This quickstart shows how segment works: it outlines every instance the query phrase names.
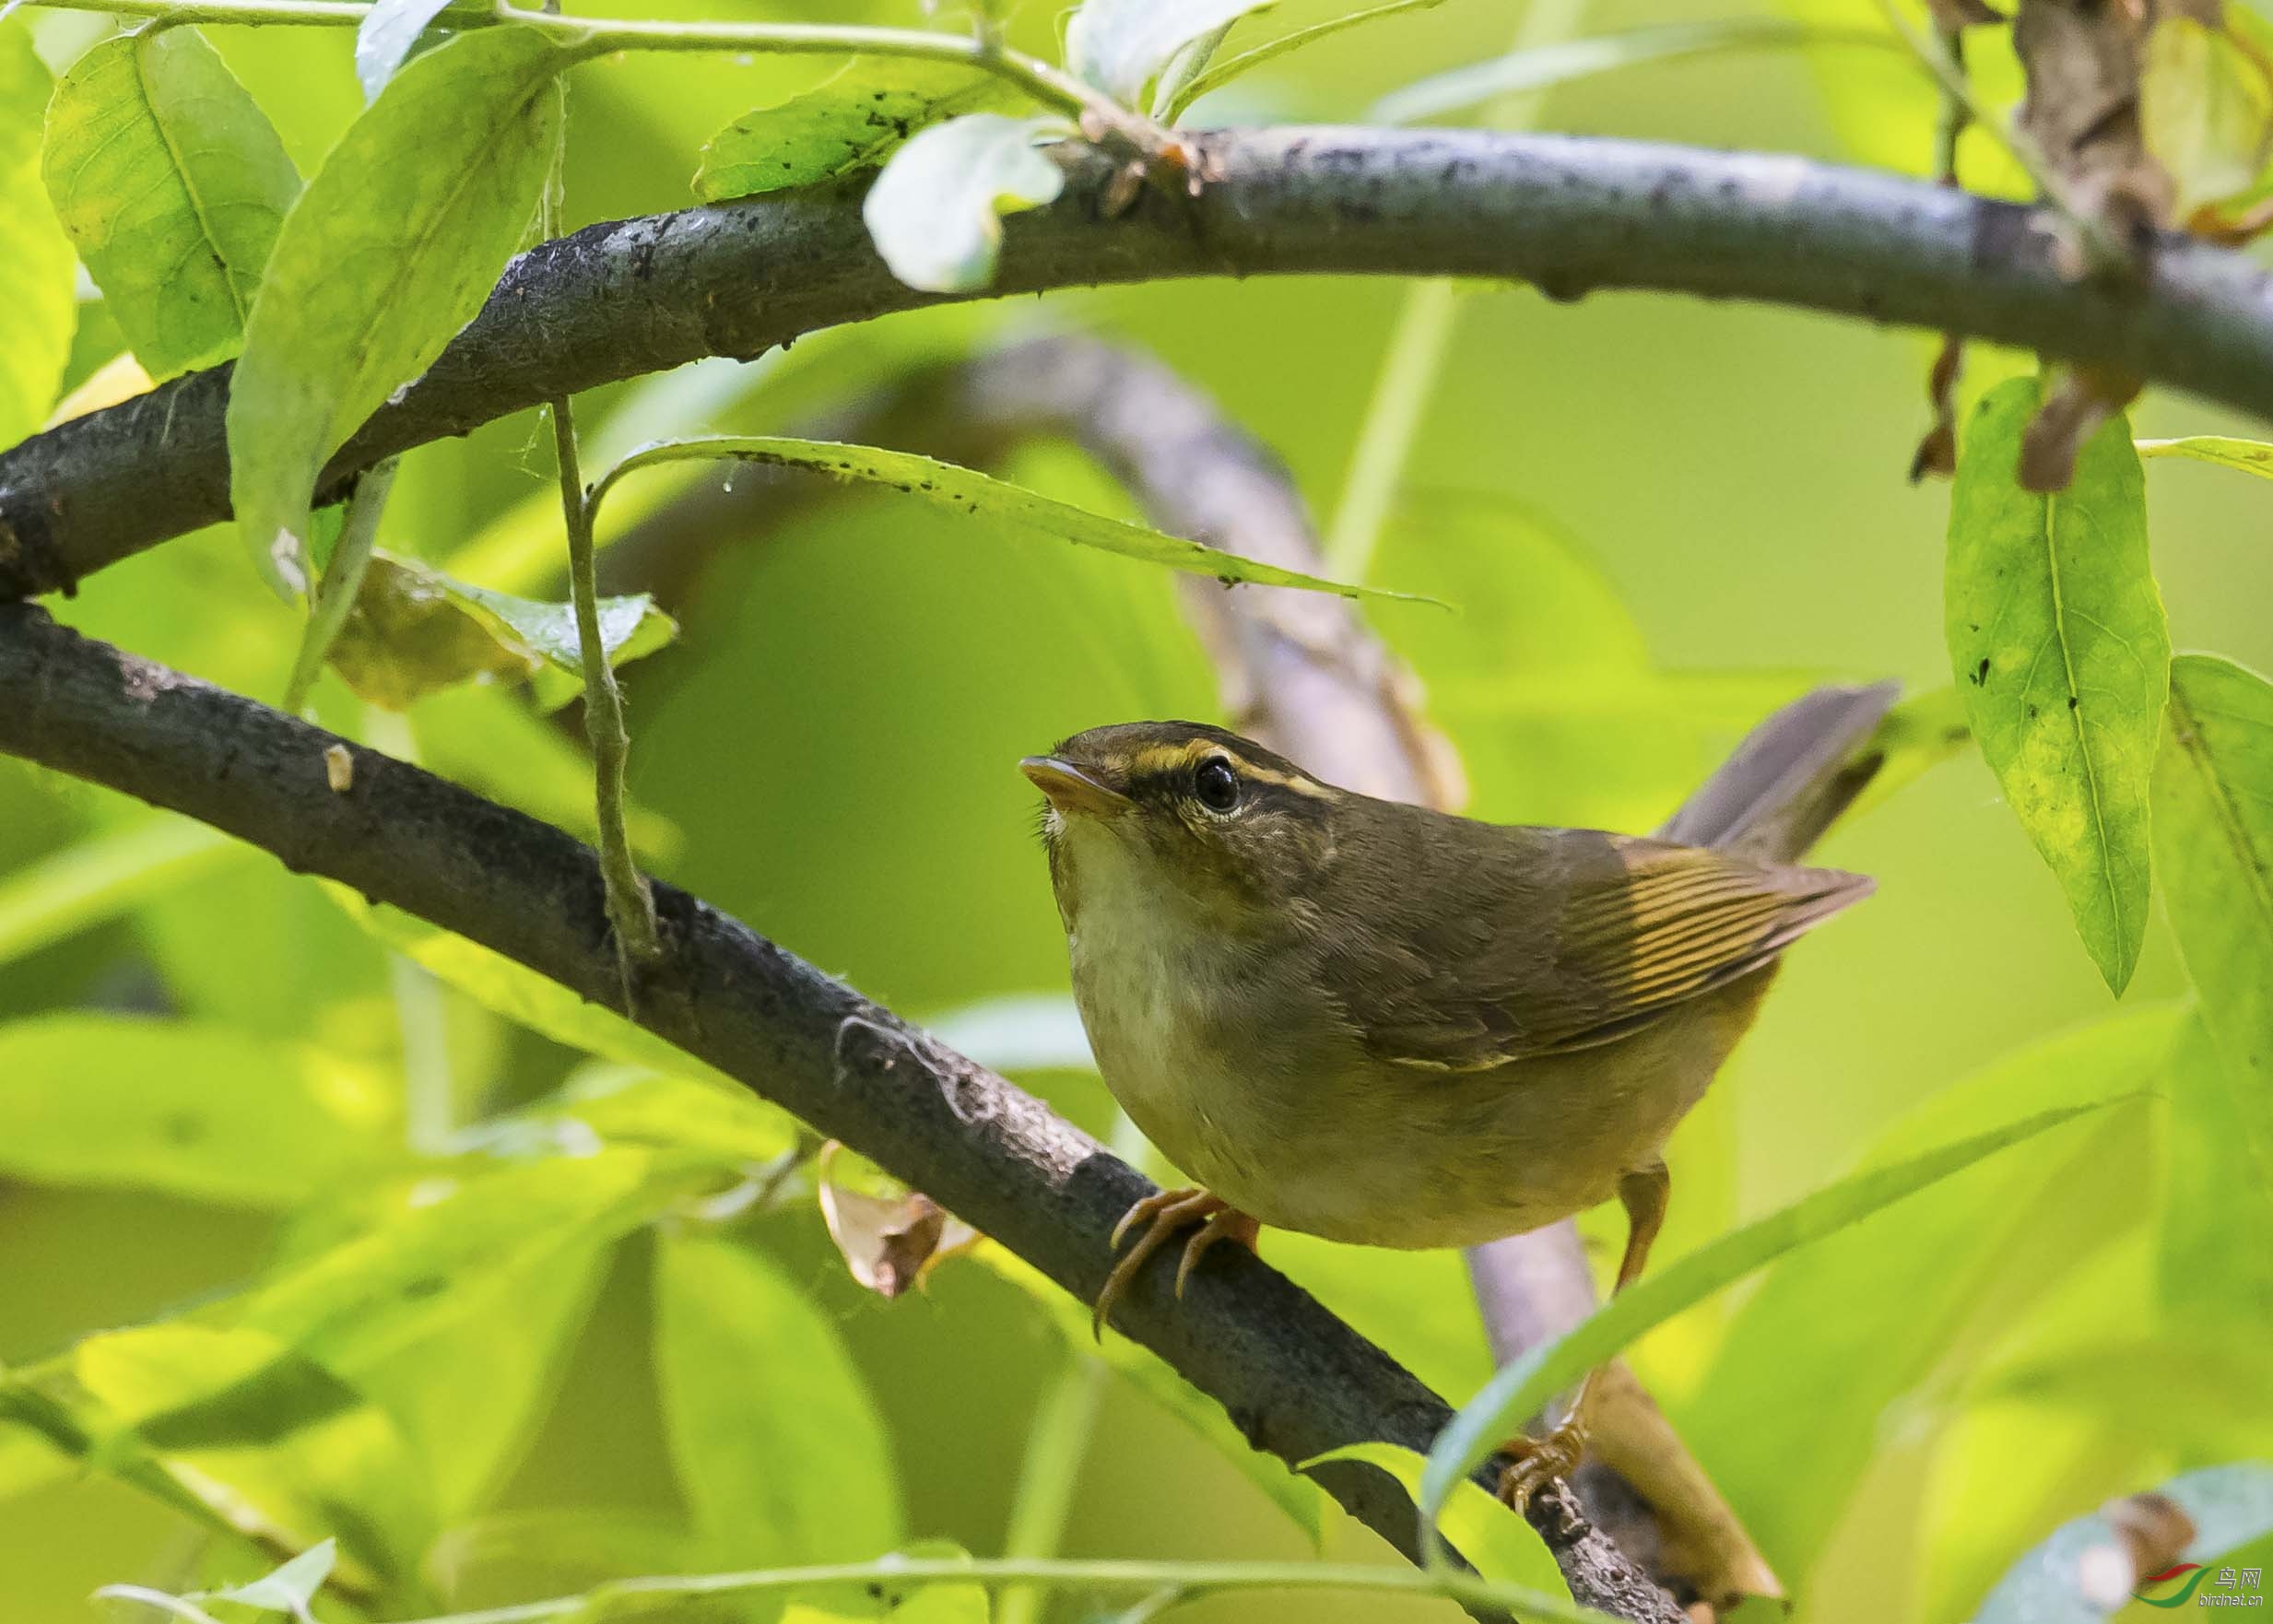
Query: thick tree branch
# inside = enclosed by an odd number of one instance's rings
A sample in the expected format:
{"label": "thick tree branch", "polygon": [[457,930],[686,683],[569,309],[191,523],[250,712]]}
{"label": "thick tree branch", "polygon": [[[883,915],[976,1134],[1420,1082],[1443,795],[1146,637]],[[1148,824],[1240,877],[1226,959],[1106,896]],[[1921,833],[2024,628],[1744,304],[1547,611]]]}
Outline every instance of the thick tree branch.
{"label": "thick tree branch", "polygon": [[[602,1005],[623,1006],[595,853],[562,831],[378,752],[56,625],[41,609],[18,604],[0,607],[0,750],[189,815],[274,853],[290,870],[325,876],[498,950]],[[1109,1267],[1113,1222],[1150,1187],[1141,1176],[1025,1094],[686,892],[656,883],[654,899],[669,959],[642,983],[639,1022],[937,1198],[1087,1301]],[[1277,1272],[1244,1252],[1210,1262],[1175,1301],[1169,1270],[1148,1271],[1118,1302],[1115,1319],[1228,1412],[1252,1443],[1294,1464],[1347,1442],[1375,1438],[1425,1450],[1450,1415],[1442,1399]],[[1652,1618],[1655,1592],[1556,1491],[1535,1516],[1579,1599],[1626,1618]],[[1408,1556],[1414,1551],[1415,1511],[1393,1480],[1369,1467],[1342,1465],[1316,1474],[1342,1505]],[[324,752],[337,747],[352,754],[350,787],[333,791]]]}
{"label": "thick tree branch", "polygon": [[[1527,280],[1560,299],[1604,288],[1648,288],[1754,300],[1979,336],[2171,385],[2273,418],[2273,293],[2265,272],[2239,254],[2174,238],[2160,242],[2140,287],[2113,287],[2063,277],[2053,235],[2032,211],[1909,181],[1781,157],[1723,154],[1630,142],[1460,132],[1287,128],[1204,136],[1212,180],[1196,198],[1154,189],[1115,219],[1099,218],[1111,165],[1091,155],[1056,205],[1010,220],[995,294],[1195,276],[1308,272],[1451,275]],[[327,489],[384,455],[455,433],[543,400],[711,354],[750,356],[818,328],[938,301],[896,283],[874,254],[858,217],[858,186],[843,184],[589,228],[516,259],[485,309],[429,373],[366,424],[326,470]],[[62,589],[100,567],[228,513],[223,416],[226,368],[183,377],[133,402],[70,422],[0,455],[0,597]]]}

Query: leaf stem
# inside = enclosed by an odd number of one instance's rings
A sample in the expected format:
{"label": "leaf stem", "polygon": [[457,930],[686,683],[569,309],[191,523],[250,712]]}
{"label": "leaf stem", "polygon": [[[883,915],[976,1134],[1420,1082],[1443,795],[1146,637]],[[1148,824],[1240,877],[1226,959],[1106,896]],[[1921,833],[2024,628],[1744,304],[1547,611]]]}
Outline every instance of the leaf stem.
{"label": "leaf stem", "polygon": [[[1157,125],[1050,64],[983,36],[860,25],[573,18],[498,2],[487,11],[453,8],[442,19],[456,26],[511,24],[537,29],[580,60],[626,51],[713,51],[897,57],[962,63],[1017,86],[1038,102],[1121,135],[1149,156],[1168,145]],[[372,7],[357,0],[24,0],[27,4],[186,24],[359,27]]]}
{"label": "leaf stem", "polygon": [[1271,1589],[1342,1589],[1441,1596],[1478,1608],[1513,1614],[1533,1624],[1619,1624],[1609,1616],[1524,1586],[1489,1581],[1454,1567],[1431,1571],[1387,1566],[1298,1562],[1184,1562],[1113,1559],[917,1559],[889,1557],[874,1562],[703,1575],[658,1575],[615,1582],[588,1593],[418,1620],[413,1624],[533,1624],[638,1598],[763,1593],[831,1586],[961,1583],[996,1588],[1016,1583],[1042,1583],[1062,1590],[1175,1592],[1180,1598],[1215,1592]]}
{"label": "leaf stem", "polygon": [[571,586],[583,671],[585,724],[595,759],[596,813],[607,913],[614,929],[628,1009],[632,1002],[632,964],[655,958],[661,952],[651,895],[632,856],[625,827],[624,782],[629,746],[621,693],[607,653],[598,617],[593,538],[593,504],[582,480],[571,401],[564,395],[552,402],[556,451],[570,562]]}
{"label": "leaf stem", "polygon": [[358,477],[347,504],[342,532],[312,601],[311,613],[287,685],[281,709],[294,715],[301,714],[329,651],[352,609],[372,553],[379,521],[394,481],[398,459],[389,456]]}

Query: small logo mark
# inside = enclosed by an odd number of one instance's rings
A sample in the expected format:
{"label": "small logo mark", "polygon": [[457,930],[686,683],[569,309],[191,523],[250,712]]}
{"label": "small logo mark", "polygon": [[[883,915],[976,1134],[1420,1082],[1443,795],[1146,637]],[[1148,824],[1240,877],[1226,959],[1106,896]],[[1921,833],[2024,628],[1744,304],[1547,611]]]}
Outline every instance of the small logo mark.
{"label": "small logo mark", "polygon": [[[2209,1575],[2208,1570],[2196,1563],[2181,1563],[2144,1579],[2133,1593],[2134,1598],[2158,1608],[2175,1608],[2185,1605]],[[2183,1578],[2184,1584],[2165,1595],[2149,1595],[2150,1590]]]}

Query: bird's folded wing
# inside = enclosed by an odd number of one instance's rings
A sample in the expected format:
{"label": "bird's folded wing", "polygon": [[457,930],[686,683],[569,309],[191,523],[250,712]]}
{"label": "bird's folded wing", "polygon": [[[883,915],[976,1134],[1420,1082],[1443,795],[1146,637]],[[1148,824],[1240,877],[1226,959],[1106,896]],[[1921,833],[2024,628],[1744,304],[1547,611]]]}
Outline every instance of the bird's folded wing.
{"label": "bird's folded wing", "polygon": [[1796,937],[1871,891],[1868,878],[1841,871],[1756,864],[1709,850],[1597,834],[1558,853],[1553,882],[1509,892],[1503,904],[1456,921],[1415,921],[1396,953],[1376,958],[1379,973],[1356,983],[1348,1012],[1368,1048],[1382,1058],[1425,1068],[1463,1071],[1598,1045],[1629,1035],[1682,1004],[1768,965]]}

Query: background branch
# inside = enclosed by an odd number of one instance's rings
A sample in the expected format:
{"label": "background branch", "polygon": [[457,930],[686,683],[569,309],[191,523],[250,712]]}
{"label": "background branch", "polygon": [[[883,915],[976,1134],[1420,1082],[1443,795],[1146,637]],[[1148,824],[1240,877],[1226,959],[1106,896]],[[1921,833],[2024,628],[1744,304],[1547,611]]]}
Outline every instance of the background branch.
{"label": "background branch", "polygon": [[[2160,241],[2141,285],[2122,288],[2063,276],[2054,235],[2032,211],[1905,180],[1780,157],[1721,154],[1629,142],[1464,132],[1283,128],[1205,136],[1210,182],[1196,199],[1154,189],[1116,218],[1099,218],[1112,163],[1089,154],[1056,205],[1010,219],[994,294],[1203,275],[1337,272],[1518,278],[1566,299],[1600,288],[1650,288],[1761,300],[1980,336],[2174,386],[2273,419],[2273,299],[2265,272],[2237,253],[2173,238]],[[842,184],[593,227],[521,255],[478,315],[426,375],[365,424],[325,469],[324,494],[378,459],[559,395],[712,354],[748,357],[819,328],[941,300],[896,282],[875,255],[859,218],[859,185]],[[224,368],[184,376],[135,400],[63,425],[0,454],[0,597],[57,590],[139,549],[228,515]]]}
{"label": "background branch", "polygon": [[[1091,338],[1069,336],[1030,341],[904,379],[796,432],[859,439],[982,466],[1001,463],[1019,442],[1045,436],[1068,440],[1110,470],[1163,529],[1285,567],[1316,571],[1321,556],[1315,526],[1291,479],[1269,451],[1224,417],[1212,400],[1160,361]],[[1220,589],[1191,582],[1184,601],[1219,671],[1230,722],[1338,783],[1387,797],[1454,806],[1466,797],[1452,747],[1419,719],[1412,682],[1346,604],[1316,594]],[[1781,1594],[1775,1579],[1708,1477],[1621,1361],[1608,1386],[1595,1455],[1574,1481],[1584,1510],[1631,1559],[1679,1595],[1726,1606],[1745,1594]],[[693,579],[718,550],[763,541],[837,487],[756,467],[691,489],[628,529],[606,556],[621,590],[654,590],[668,602],[694,602]],[[1492,1356],[1501,1364],[1569,1329],[1596,1307],[1596,1283],[1574,1226],[1565,1223],[1473,1250],[1468,1260]]]}
{"label": "background branch", "polygon": [[[385,755],[59,626],[36,606],[0,607],[0,750],[198,818],[274,853],[291,871],[323,875],[487,946],[615,1010],[623,1006],[595,853],[560,830]],[[1150,1187],[1139,1174],[1034,1100],[686,892],[657,883],[653,896],[669,959],[642,983],[638,1022],[932,1194],[1087,1301],[1103,1283],[1114,1219]],[[1182,1301],[1172,1299],[1169,1271],[1148,1271],[1118,1303],[1115,1321],[1219,1404],[1254,1445],[1293,1464],[1344,1443],[1374,1438],[1424,1451],[1450,1415],[1442,1399],[1283,1277],[1246,1253],[1195,1275]],[[1667,1618],[1660,1594],[1556,1490],[1537,1501],[1534,1517],[1579,1600],[1636,1620]],[[1315,1474],[1343,1507],[1411,1557],[1416,1516],[1403,1489],[1372,1467],[1339,1464]],[[337,747],[354,759],[349,787],[333,790],[324,752]]]}

